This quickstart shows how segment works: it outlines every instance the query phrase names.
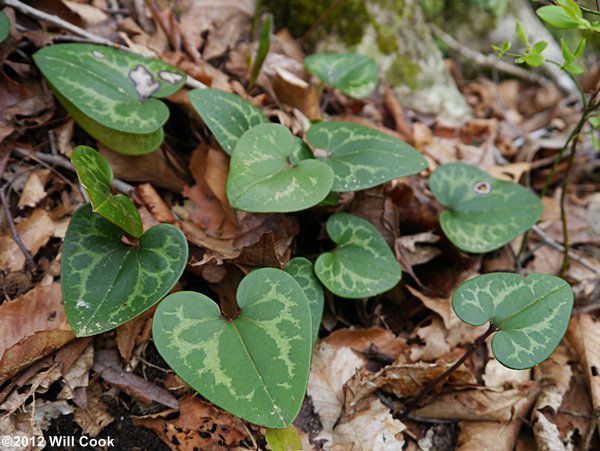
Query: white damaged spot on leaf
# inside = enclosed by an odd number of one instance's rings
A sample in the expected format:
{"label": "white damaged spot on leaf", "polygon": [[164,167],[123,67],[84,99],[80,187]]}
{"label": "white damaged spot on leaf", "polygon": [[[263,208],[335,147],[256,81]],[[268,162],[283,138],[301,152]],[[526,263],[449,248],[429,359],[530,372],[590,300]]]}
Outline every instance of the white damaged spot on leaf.
{"label": "white damaged spot on leaf", "polygon": [[131,70],[128,75],[133,84],[136,91],[141,98],[144,99],[150,96],[160,88],[160,84],[146,67],[140,64],[135,67],[135,69]]}
{"label": "white damaged spot on leaf", "polygon": [[180,74],[174,72],[168,71],[159,71],[158,74],[159,78],[169,83],[174,85],[178,83],[182,80],[183,76]]}
{"label": "white damaged spot on leaf", "polygon": [[106,57],[106,55],[100,51],[95,49],[91,52],[93,56],[99,59],[102,59]]}
{"label": "white damaged spot on leaf", "polygon": [[482,181],[477,183],[476,183],[473,188],[477,194],[482,194],[480,195],[488,194],[492,191],[492,187],[490,183],[486,181]]}

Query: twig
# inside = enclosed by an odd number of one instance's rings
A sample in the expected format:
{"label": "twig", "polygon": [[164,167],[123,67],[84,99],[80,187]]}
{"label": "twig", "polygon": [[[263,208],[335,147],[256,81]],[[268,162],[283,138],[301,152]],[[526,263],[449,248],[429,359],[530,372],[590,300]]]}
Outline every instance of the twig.
{"label": "twig", "polygon": [[494,69],[525,80],[542,85],[548,84],[549,80],[542,76],[524,69],[520,67],[498,59],[495,55],[486,55],[463,45],[451,36],[433,24],[432,29],[434,35],[443,41],[450,48],[464,57],[473,61],[480,66]]}
{"label": "twig", "polygon": [[[75,169],[69,160],[59,155],[54,155],[43,153],[35,153],[25,149],[16,147],[14,150],[15,154],[23,158],[30,158],[46,164],[58,166],[71,172],[76,173]],[[113,179],[112,184],[113,188],[117,191],[124,194],[129,194],[134,188],[133,186],[119,179]]]}
{"label": "twig", "polygon": [[585,451],[589,450],[591,447],[591,443],[593,435],[597,428],[597,423],[600,417],[600,406],[594,407],[593,413],[587,428],[586,429],[583,441],[582,449]]}
{"label": "twig", "polygon": [[0,201],[2,204],[13,239],[17,244],[19,248],[24,256],[28,264],[32,270],[36,270],[36,264],[31,254],[21,239],[15,225],[5,194],[3,187],[0,191]]}
{"label": "twig", "polygon": [[[543,242],[556,250],[565,253],[565,247],[556,241],[542,230],[538,225],[534,225],[531,230],[541,238],[542,238]],[[572,260],[576,261],[591,271],[600,276],[600,268],[597,267],[591,264],[586,260],[573,252],[569,249],[569,255]]]}
{"label": "twig", "polygon": [[[64,20],[57,16],[46,13],[23,3],[18,0],[0,0],[0,4],[13,8],[23,14],[51,24],[63,29],[81,38],[87,42],[104,45],[137,54],[134,50],[87,31]],[[205,89],[208,87],[198,80],[195,79],[188,74],[186,78],[186,86],[193,89]]]}
{"label": "twig", "polygon": [[498,330],[490,321],[489,328],[475,340],[460,359],[447,370],[426,385],[418,394],[407,406],[401,414],[401,418],[406,418],[410,412],[412,412],[435,387],[463,364],[480,345],[491,335]]}

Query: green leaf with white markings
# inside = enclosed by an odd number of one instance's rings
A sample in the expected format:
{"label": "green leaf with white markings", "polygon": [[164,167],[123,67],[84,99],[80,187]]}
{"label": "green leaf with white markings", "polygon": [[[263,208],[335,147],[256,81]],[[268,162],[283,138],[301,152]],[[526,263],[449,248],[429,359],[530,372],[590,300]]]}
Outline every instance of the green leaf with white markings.
{"label": "green leaf with white markings", "polygon": [[179,292],[169,296],[159,304],[153,320],[153,336],[156,347],[169,366],[186,382],[208,400],[231,413],[252,423],[271,428],[284,428],[290,425],[298,413],[302,404],[308,380],[312,344],[309,305],[303,291],[293,277],[281,270],[270,268],[254,270],[242,280],[237,290],[237,300],[240,310],[239,316],[232,320],[224,319],[216,303],[202,294],[193,292]]}
{"label": "green leaf with white markings", "polygon": [[71,159],[80,181],[90,200],[94,212],[99,214],[134,237],[141,237],[143,229],[141,218],[132,200],[123,194],[113,195],[110,190],[113,175],[110,166],[101,154],[89,146],[78,146],[72,154]]}
{"label": "green leaf with white markings", "polygon": [[[330,165],[334,173],[333,191],[340,192],[354,191],[373,187],[393,179],[418,173],[427,168],[427,162],[414,148],[404,142],[372,128],[345,122],[324,122],[313,125],[309,130],[306,136],[307,140],[316,150],[320,160]],[[327,156],[321,157],[324,151]]]}
{"label": "green leaf with white markings", "polygon": [[232,155],[226,190],[231,206],[237,209],[253,212],[288,212],[299,211],[314,206],[327,197],[333,184],[333,174],[328,165],[315,159],[300,160],[301,145],[286,127],[278,124],[260,124],[244,133],[237,144]]}
{"label": "green leaf with white markings", "polygon": [[108,129],[127,134],[144,135],[156,133],[168,119],[169,111],[166,105],[158,99],[174,93],[185,84],[186,75],[174,67],[159,60],[147,58],[128,52],[98,45],[77,43],[51,45],[34,53],[34,60],[54,91],[60,94],[59,100],[64,99],[75,109],[90,120]]}
{"label": "green leaf with white markings", "polygon": [[442,213],[440,220],[443,231],[451,242],[460,249],[468,252],[483,253],[500,248],[534,225],[542,213],[543,206],[539,198],[531,191],[515,183],[495,179],[487,173],[473,166],[462,163],[449,163],[441,166],[434,170],[430,179],[430,187],[437,200],[450,209]]}
{"label": "green leaf with white markings", "polygon": [[6,39],[10,32],[10,21],[8,17],[1,10],[0,12],[0,43],[1,43]]}
{"label": "green leaf with white markings", "polygon": [[260,110],[248,101],[235,94],[229,93],[216,89],[199,89],[191,91],[188,95],[192,105],[206,124],[220,145],[227,154],[231,155],[241,136],[251,128],[257,125],[269,122]]}
{"label": "green leaf with white markings", "polygon": [[339,89],[350,97],[357,98],[363,98],[372,94],[376,87],[378,80],[378,71],[374,60],[367,56],[354,54],[318,53],[309,56],[305,58],[305,68],[322,81]]}
{"label": "green leaf with white markings", "polygon": [[183,233],[177,228],[168,224],[155,225],[146,231],[135,246],[126,245],[121,239],[123,233],[121,229],[92,211],[91,205],[85,204],[75,212],[68,227],[63,244],[61,268],[61,286],[67,317],[77,336],[89,336],[110,330],[128,321],[152,306],[168,293],[178,280],[187,264],[188,246]]}
{"label": "green leaf with white markings", "polygon": [[500,363],[512,369],[525,369],[536,365],[547,359],[558,345],[567,329],[573,305],[573,292],[568,283],[557,277],[541,274],[532,274],[526,277],[511,273],[491,273],[474,278],[462,284],[456,291],[452,299],[452,307],[459,318],[466,323],[476,326],[480,326],[490,321],[498,330],[494,335],[492,341],[492,351]]}
{"label": "green leaf with white markings", "polygon": [[311,313],[312,335],[312,344],[316,342],[322,318],[324,306],[324,296],[323,287],[314,273],[313,264],[305,258],[297,257],[289,261],[285,267],[285,271],[294,277],[303,290],[308,300]]}
{"label": "green leaf with white markings", "polygon": [[326,223],[327,231],[330,237],[338,246],[334,251],[321,254],[316,260],[314,270],[320,281],[333,293],[343,298],[363,298],[376,295],[389,290],[397,284],[401,277],[401,268],[396,258],[382,236],[372,224],[362,218],[346,213],[339,213],[331,216]]}

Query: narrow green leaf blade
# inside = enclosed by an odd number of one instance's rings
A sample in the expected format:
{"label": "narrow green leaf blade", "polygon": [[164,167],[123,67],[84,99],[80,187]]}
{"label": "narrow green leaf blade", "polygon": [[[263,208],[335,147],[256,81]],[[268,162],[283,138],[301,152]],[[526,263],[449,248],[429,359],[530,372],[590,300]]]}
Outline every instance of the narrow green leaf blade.
{"label": "narrow green leaf blade", "polygon": [[284,268],[287,273],[294,277],[303,290],[308,300],[311,313],[312,335],[312,344],[316,343],[324,309],[324,296],[323,287],[314,273],[313,264],[305,258],[297,257],[289,261],[290,262]]}
{"label": "narrow green leaf blade", "polygon": [[188,246],[183,233],[176,227],[166,224],[160,224],[152,227],[143,234],[136,247],[127,245],[121,241],[122,230],[92,211],[91,205],[85,204],[75,212],[68,227],[63,246],[61,268],[61,286],[68,320],[77,336],[90,336],[112,329],[130,320],[153,305],[169,292],[181,275],[187,263]]}
{"label": "narrow green leaf blade", "polygon": [[318,158],[331,166],[334,176],[333,191],[340,192],[354,191],[373,187],[397,178],[418,173],[427,168],[427,161],[412,146],[375,129],[347,122],[325,122],[312,125],[306,136],[308,142],[317,149],[327,151],[328,157]]}
{"label": "narrow green leaf blade", "polygon": [[132,200],[124,195],[113,195],[110,190],[113,175],[110,167],[102,155],[93,148],[86,146],[78,146],[71,155],[71,159],[81,183],[89,197],[93,210],[134,237],[141,237],[143,229],[141,218]]}
{"label": "narrow green leaf blade", "polygon": [[0,43],[1,43],[6,39],[10,32],[10,21],[7,15],[0,11]]}
{"label": "narrow green leaf blade", "polygon": [[271,14],[267,14],[264,23],[261,33],[259,44],[252,67],[249,83],[249,87],[254,86],[268,53],[270,48],[271,30],[273,18]]}
{"label": "narrow green leaf blade", "polygon": [[185,82],[185,74],[172,66],[156,59],[145,58],[135,54],[99,45],[79,43],[53,44],[34,53],[34,61],[51,85],[65,98],[92,120],[108,128],[128,133],[145,134],[154,132],[166,122],[169,112],[165,104],[153,97],[164,97],[176,92]]}
{"label": "narrow green leaf blade", "polygon": [[299,211],[314,206],[327,197],[333,184],[333,174],[328,165],[315,159],[308,159],[292,162],[293,158],[298,152],[298,141],[285,126],[277,124],[261,124],[252,128],[242,135],[232,155],[227,185],[227,195],[232,207],[249,212],[286,212]]}
{"label": "narrow green leaf blade", "polygon": [[332,292],[340,297],[351,298],[363,298],[373,296],[387,291],[395,286],[401,278],[401,271],[399,263],[384,239],[374,226],[364,219],[345,213],[339,213],[331,216],[328,220],[326,226],[329,236],[338,246],[334,251],[321,254],[316,260],[314,270],[320,281]]}
{"label": "narrow green leaf blade", "polygon": [[206,124],[220,145],[227,154],[231,155],[241,136],[248,130],[257,125],[269,122],[260,110],[251,103],[237,95],[214,89],[198,89],[191,91],[188,95],[192,105]]}
{"label": "narrow green leaf blade", "polygon": [[351,97],[358,98],[363,98],[369,96],[374,91],[378,81],[378,74],[377,67],[374,60],[367,56],[355,54],[318,53],[309,56],[305,58],[305,68],[322,81],[335,87]]}
{"label": "narrow green leaf blade", "polygon": [[434,195],[441,204],[450,208],[441,214],[440,221],[444,233],[455,246],[467,252],[482,253],[499,248],[530,228],[539,218],[543,209],[541,201],[533,192],[515,183],[497,180],[478,168],[464,163],[449,163],[441,166],[434,170],[430,179],[430,187]]}
{"label": "narrow green leaf blade", "polygon": [[498,361],[509,368],[518,369],[530,368],[548,358],[560,342],[567,329],[573,305],[573,292],[568,283],[557,277],[540,274],[532,274],[526,277],[511,273],[491,273],[474,278],[462,284],[456,291],[452,300],[452,306],[458,317],[466,323],[479,326],[491,321],[499,330],[492,339],[492,349]]}
{"label": "narrow green leaf blade", "polygon": [[310,313],[306,297],[295,279],[283,271],[271,268],[263,268],[252,272],[243,279],[237,290],[237,300],[241,311],[239,317],[232,321],[223,319],[216,304],[204,295],[192,292],[181,292],[170,295],[158,306],[153,323],[153,336],[158,351],[179,376],[210,401],[233,414],[255,424],[271,428],[284,428],[290,425],[300,410],[308,381],[311,348]]}

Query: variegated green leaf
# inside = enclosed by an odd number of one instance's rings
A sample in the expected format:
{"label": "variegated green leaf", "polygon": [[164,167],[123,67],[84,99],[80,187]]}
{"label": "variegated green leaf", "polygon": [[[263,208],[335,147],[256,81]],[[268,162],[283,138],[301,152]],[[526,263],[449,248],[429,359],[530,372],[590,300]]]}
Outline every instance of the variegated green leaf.
{"label": "variegated green leaf", "polygon": [[186,239],[181,231],[172,225],[160,224],[152,227],[143,234],[135,246],[126,245],[121,239],[123,230],[93,212],[90,204],[85,204],[75,212],[68,227],[62,250],[61,275],[61,285],[67,317],[77,336],[89,336],[110,330],[130,320],[153,305],[169,292],[181,275],[187,263],[188,248]]}
{"label": "variegated green leaf", "polygon": [[0,12],[0,43],[1,43],[6,39],[10,32],[10,21],[8,17],[1,10]]}
{"label": "variegated green leaf", "polygon": [[330,217],[326,224],[327,231],[330,237],[338,246],[334,251],[321,254],[315,262],[315,272],[320,281],[332,292],[340,297],[351,298],[363,298],[380,294],[394,287],[399,281],[401,277],[401,268],[396,258],[382,236],[372,224],[362,218],[346,213],[339,213]]}
{"label": "variegated green leaf", "polygon": [[351,97],[358,98],[363,98],[369,96],[374,90],[378,81],[378,74],[377,67],[373,59],[364,55],[352,54],[318,53],[309,56],[305,58],[305,68],[322,81],[335,87]]}
{"label": "variegated green leaf", "polygon": [[206,124],[220,145],[227,154],[231,155],[238,141],[245,132],[256,125],[269,122],[260,110],[248,101],[235,94],[229,93],[216,89],[199,89],[191,91],[188,95],[192,105]]}
{"label": "variegated green leaf", "polygon": [[78,146],[72,154],[71,159],[81,183],[89,197],[93,210],[134,237],[139,237],[144,233],[141,218],[131,199],[123,194],[113,195],[110,190],[113,177],[112,171],[104,157],[91,147],[85,146]]}
{"label": "variegated green leaf", "polygon": [[327,197],[333,182],[333,173],[327,165],[315,159],[298,160],[299,142],[286,127],[278,124],[260,124],[245,132],[238,142],[232,155],[227,184],[227,196],[233,208],[253,212],[286,212],[299,211],[315,205]]}
{"label": "variegated green leaf", "polygon": [[456,247],[468,252],[483,253],[499,248],[530,228],[539,218],[543,209],[540,199],[531,191],[515,183],[497,180],[485,172],[473,166],[463,163],[449,163],[441,166],[434,170],[430,178],[430,187],[438,201],[450,209],[440,216],[441,227],[448,238]]}
{"label": "variegated green leaf", "polygon": [[107,147],[117,152],[129,155],[142,155],[153,151],[161,145],[164,135],[162,126],[154,132],[147,134],[138,134],[122,132],[108,128],[94,121],[88,117],[62,96],[55,89],[54,93],[58,100],[77,123],[82,128],[91,136]]}
{"label": "variegated green leaf", "polygon": [[331,166],[334,173],[334,182],[332,190],[338,192],[354,191],[373,187],[393,179],[418,173],[427,168],[427,162],[413,147],[389,135],[372,128],[345,122],[324,122],[313,125],[309,130],[306,136],[309,143],[318,150],[317,155],[326,152],[326,156],[318,158]]}
{"label": "variegated green leaf", "polygon": [[165,104],[156,98],[174,94],[185,82],[185,74],[172,66],[156,59],[145,58],[135,54],[107,47],[90,44],[71,43],[53,45],[42,49],[35,53],[34,60],[48,81],[53,90],[89,119],[109,129],[130,134],[148,135],[157,131],[168,120],[169,112]]}
{"label": "variegated green leaf", "polygon": [[526,277],[511,273],[491,273],[474,278],[462,284],[456,291],[452,300],[453,308],[459,318],[470,325],[480,326],[490,321],[498,330],[494,335],[492,341],[492,350],[498,361],[509,368],[518,369],[529,368],[540,363],[550,356],[561,340],[568,326],[573,305],[573,292],[568,283],[557,277],[540,274],[532,274]]}
{"label": "variegated green leaf", "polygon": [[293,277],[278,269],[264,268],[252,272],[241,281],[237,291],[237,300],[241,314],[233,320],[223,319],[216,303],[202,294],[193,292],[179,292],[169,296],[159,304],[153,320],[153,337],[160,354],[179,376],[208,400],[231,413],[252,423],[271,428],[284,428],[291,424],[301,407],[307,385],[311,351],[310,312],[305,294]]}
{"label": "variegated green leaf", "polygon": [[323,287],[316,276],[313,269],[313,264],[305,258],[297,257],[289,261],[285,267],[285,271],[294,277],[303,290],[308,300],[311,313],[312,335],[312,343],[314,344],[317,339],[323,313],[324,305],[324,296]]}

